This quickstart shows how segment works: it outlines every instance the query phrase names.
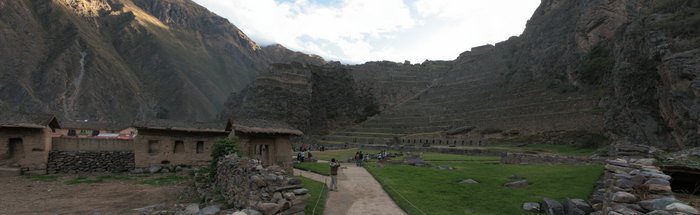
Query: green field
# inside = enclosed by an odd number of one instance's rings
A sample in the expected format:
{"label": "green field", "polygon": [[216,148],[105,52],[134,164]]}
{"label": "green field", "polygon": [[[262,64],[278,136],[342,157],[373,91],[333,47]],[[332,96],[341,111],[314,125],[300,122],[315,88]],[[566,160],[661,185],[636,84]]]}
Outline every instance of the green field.
{"label": "green field", "polygon": [[323,183],[319,182],[303,177],[299,177],[302,181],[305,188],[308,189],[311,196],[307,202],[305,210],[305,214],[310,215],[319,214],[319,215],[323,214],[325,206],[327,194],[328,191]]}
{"label": "green field", "polygon": [[312,172],[315,173],[328,176],[330,175],[330,167],[328,163],[314,163],[306,162],[304,163],[296,163],[294,164],[294,168]]}
{"label": "green field", "polygon": [[[418,167],[403,165],[386,165],[383,169],[372,165],[365,166],[383,186],[393,199],[409,214],[529,214],[521,210],[521,203],[531,201],[541,201],[545,197],[561,200],[568,198],[581,198],[586,199],[592,191],[593,187],[603,170],[602,166],[569,166],[507,165],[473,162],[432,162],[432,165],[450,165],[455,170],[440,170],[436,168]],[[503,187],[510,175],[518,175],[527,178],[530,183],[529,187],[522,189],[512,189]],[[477,180],[481,184],[458,184],[465,179]]]}

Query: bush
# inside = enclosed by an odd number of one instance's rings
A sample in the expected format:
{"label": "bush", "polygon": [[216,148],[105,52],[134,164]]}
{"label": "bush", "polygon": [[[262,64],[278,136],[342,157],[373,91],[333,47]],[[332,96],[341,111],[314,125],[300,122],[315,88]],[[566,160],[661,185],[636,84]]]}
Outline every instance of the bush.
{"label": "bush", "polygon": [[209,169],[210,171],[209,175],[210,179],[214,178],[216,174],[218,162],[220,158],[224,157],[231,154],[238,153],[238,145],[241,141],[236,137],[228,138],[220,139],[215,142],[213,146],[211,155],[212,159],[211,164]]}
{"label": "bush", "polygon": [[605,44],[601,43],[592,48],[588,55],[584,61],[583,66],[583,72],[581,75],[582,80],[586,83],[591,84],[598,84],[602,81],[604,77],[612,71],[614,67],[615,61],[609,48],[605,46]]}

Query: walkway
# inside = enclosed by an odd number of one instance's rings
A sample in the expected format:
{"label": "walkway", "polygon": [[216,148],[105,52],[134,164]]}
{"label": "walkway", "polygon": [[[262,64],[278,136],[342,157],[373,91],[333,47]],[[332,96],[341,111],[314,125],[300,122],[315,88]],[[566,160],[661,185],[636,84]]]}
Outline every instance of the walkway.
{"label": "walkway", "polygon": [[[402,210],[396,204],[383,189],[379,183],[363,168],[357,167],[352,164],[342,164],[338,177],[338,192],[330,191],[327,198],[324,214],[329,215],[338,215],[342,214],[355,215],[405,215],[406,213]],[[294,169],[294,175],[300,175],[321,182],[325,180],[330,184],[330,177],[304,171]]]}

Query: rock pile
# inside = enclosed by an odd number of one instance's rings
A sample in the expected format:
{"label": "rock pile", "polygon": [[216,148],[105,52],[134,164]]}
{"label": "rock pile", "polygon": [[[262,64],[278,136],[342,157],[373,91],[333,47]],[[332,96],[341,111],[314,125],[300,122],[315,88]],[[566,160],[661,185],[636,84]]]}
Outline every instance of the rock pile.
{"label": "rock pile", "polygon": [[253,159],[243,159],[235,155],[231,155],[219,161],[217,169],[216,182],[216,186],[218,190],[227,202],[237,208],[258,211],[265,215],[282,214],[304,214],[304,210],[307,201],[310,197],[308,190],[303,188],[300,179],[287,177],[287,173],[283,169],[278,166],[263,167],[260,161]]}
{"label": "rock pile", "polygon": [[654,159],[617,159],[607,161],[605,167],[606,171],[605,175],[604,188],[596,190],[591,201],[595,210],[594,215],[603,214],[606,210],[608,215],[631,214],[700,214],[696,209],[676,199],[672,193],[670,183],[671,177],[660,171],[658,167],[654,166]]}
{"label": "rock pile", "polygon": [[106,151],[100,152],[78,151],[50,151],[47,172],[48,174],[64,173],[93,172],[123,172],[128,170],[134,168],[134,153],[129,151]]}

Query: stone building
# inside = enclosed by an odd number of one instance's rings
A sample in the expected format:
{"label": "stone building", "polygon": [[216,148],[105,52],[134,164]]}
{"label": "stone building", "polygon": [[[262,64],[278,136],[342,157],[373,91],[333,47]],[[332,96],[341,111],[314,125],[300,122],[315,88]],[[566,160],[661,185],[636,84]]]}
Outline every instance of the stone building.
{"label": "stone building", "polygon": [[211,152],[214,142],[219,139],[226,138],[230,132],[224,129],[226,125],[224,122],[218,123],[201,123],[179,122],[163,120],[154,120],[143,122],[137,122],[132,126],[137,130],[138,134],[134,140],[134,154],[136,167],[148,167],[154,165],[168,164],[169,165],[186,165],[201,166],[208,165],[211,160]]}
{"label": "stone building", "polygon": [[262,161],[263,165],[277,165],[290,172],[292,171],[292,162],[293,152],[292,145],[290,141],[290,137],[303,135],[303,133],[285,123],[256,119],[233,119],[228,121],[226,130],[233,131],[231,134],[237,136],[241,141],[239,148],[242,155]]}
{"label": "stone building", "polygon": [[4,171],[8,171],[19,174],[23,172],[30,174],[45,174],[47,168],[48,156],[52,146],[52,132],[61,127],[53,115],[47,114],[23,113],[16,113],[3,111],[0,115],[0,166]]}

